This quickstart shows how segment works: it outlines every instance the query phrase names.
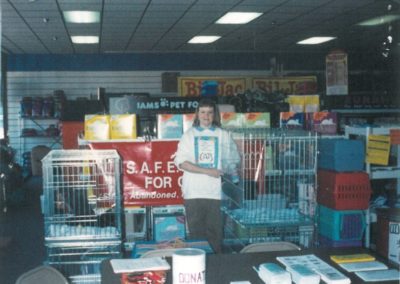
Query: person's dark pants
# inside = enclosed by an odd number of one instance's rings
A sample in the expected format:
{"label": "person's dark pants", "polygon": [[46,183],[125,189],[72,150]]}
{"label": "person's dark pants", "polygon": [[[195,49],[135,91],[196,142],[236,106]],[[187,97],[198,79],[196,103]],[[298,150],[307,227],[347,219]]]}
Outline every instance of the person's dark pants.
{"label": "person's dark pants", "polygon": [[215,253],[222,253],[223,229],[223,225],[221,213],[221,201],[212,199],[186,199],[184,202],[189,233],[189,239],[207,240],[213,249]]}

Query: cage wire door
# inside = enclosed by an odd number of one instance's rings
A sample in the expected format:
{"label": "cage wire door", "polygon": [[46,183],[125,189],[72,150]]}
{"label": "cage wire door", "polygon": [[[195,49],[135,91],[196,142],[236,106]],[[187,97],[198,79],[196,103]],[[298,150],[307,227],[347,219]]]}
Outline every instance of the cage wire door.
{"label": "cage wire door", "polygon": [[[293,130],[267,129],[232,129],[231,133],[242,161],[238,169],[239,180],[234,180],[229,173],[224,176],[223,190],[224,194],[223,209],[225,220],[225,240],[236,241],[245,244],[264,241],[290,241],[308,247],[313,246],[314,224],[314,219],[316,204],[316,174],[317,136],[308,132]],[[226,158],[223,168],[229,167],[233,162]]]}
{"label": "cage wire door", "polygon": [[43,168],[43,206],[45,238],[45,243],[47,247],[47,262],[60,270],[75,283],[80,279],[97,279],[100,272],[99,267],[101,260],[112,256],[116,258],[121,252],[121,209],[121,190],[120,183],[121,165],[120,158],[115,150],[53,150],[42,160]]}

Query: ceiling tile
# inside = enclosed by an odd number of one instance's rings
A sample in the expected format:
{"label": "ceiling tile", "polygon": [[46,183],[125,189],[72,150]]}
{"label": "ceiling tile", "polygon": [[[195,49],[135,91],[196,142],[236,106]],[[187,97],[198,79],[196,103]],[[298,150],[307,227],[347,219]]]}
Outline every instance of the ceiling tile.
{"label": "ceiling tile", "polygon": [[[267,50],[272,46],[280,51],[293,50],[292,42],[299,38],[322,33],[334,34],[339,37],[336,43],[356,50],[378,48],[387,27],[378,31],[374,28],[362,28],[354,25],[358,22],[383,14],[388,14],[387,7],[388,0],[235,0],[94,0],[42,0],[30,3],[25,0],[0,0],[2,11],[2,27],[3,51],[14,53],[96,52],[129,52],[133,50],[163,51],[190,50],[194,51],[255,50]],[[76,10],[78,9],[102,11],[102,23],[94,25],[64,24],[62,10]],[[228,11],[260,11],[266,14],[246,25],[218,25],[214,22]],[[68,35],[101,34],[100,46],[72,47]],[[198,34],[219,34],[223,37],[214,44],[198,46],[186,44],[187,40]],[[400,13],[400,3],[393,0],[393,10],[389,13]],[[399,23],[392,23],[393,32],[398,32]],[[53,36],[57,36],[60,40],[52,42]],[[43,23],[43,18],[49,18],[49,23]]]}

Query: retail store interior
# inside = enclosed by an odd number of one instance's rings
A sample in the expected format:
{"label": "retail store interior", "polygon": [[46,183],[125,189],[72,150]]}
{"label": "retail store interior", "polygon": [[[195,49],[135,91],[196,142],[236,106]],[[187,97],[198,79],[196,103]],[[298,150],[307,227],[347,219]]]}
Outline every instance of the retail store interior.
{"label": "retail store interior", "polygon": [[[160,283],[190,283],[175,276],[190,272],[199,276],[194,283],[263,283],[274,268],[296,283],[366,283],[376,276],[378,283],[399,283],[400,245],[400,0],[119,0],[79,1],[57,0],[0,0],[1,60],[0,119],[0,283],[71,283]],[[222,172],[221,214],[223,222],[223,254],[214,253],[208,239],[191,239],[181,192],[182,173],[173,162],[178,144],[183,134],[191,128],[197,106],[204,97],[218,104],[222,128],[228,131],[239,158],[237,165],[227,157],[220,160],[219,168]],[[142,261],[161,249],[163,269],[150,277],[155,267],[118,272],[114,259]],[[199,275],[178,262],[180,253],[204,253]],[[221,143],[221,154],[228,149]]]}

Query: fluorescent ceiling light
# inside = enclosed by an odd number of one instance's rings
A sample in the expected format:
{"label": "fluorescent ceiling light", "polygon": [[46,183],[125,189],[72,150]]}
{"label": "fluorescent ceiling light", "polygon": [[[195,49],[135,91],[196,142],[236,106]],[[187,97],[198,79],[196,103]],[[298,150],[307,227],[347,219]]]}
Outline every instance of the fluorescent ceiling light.
{"label": "fluorescent ceiling light", "polygon": [[97,36],[71,36],[71,39],[73,43],[78,44],[97,44],[99,41],[99,37]]}
{"label": "fluorescent ceiling light", "polygon": [[97,11],[64,11],[63,14],[66,21],[72,23],[96,23],[100,22],[100,13]]}
{"label": "fluorescent ceiling light", "polygon": [[385,15],[387,16],[382,16],[373,18],[359,23],[356,25],[363,26],[375,26],[384,24],[400,19],[400,15]]}
{"label": "fluorescent ceiling light", "polygon": [[297,44],[309,45],[313,45],[320,44],[334,39],[337,37],[310,37],[310,38],[302,40],[302,41],[297,42]]}
{"label": "fluorescent ceiling light", "polygon": [[262,15],[262,13],[254,12],[229,12],[216,21],[217,24],[246,24]]}
{"label": "fluorescent ceiling light", "polygon": [[188,43],[193,44],[205,44],[214,42],[220,38],[222,36],[196,36],[194,37],[188,41]]}

